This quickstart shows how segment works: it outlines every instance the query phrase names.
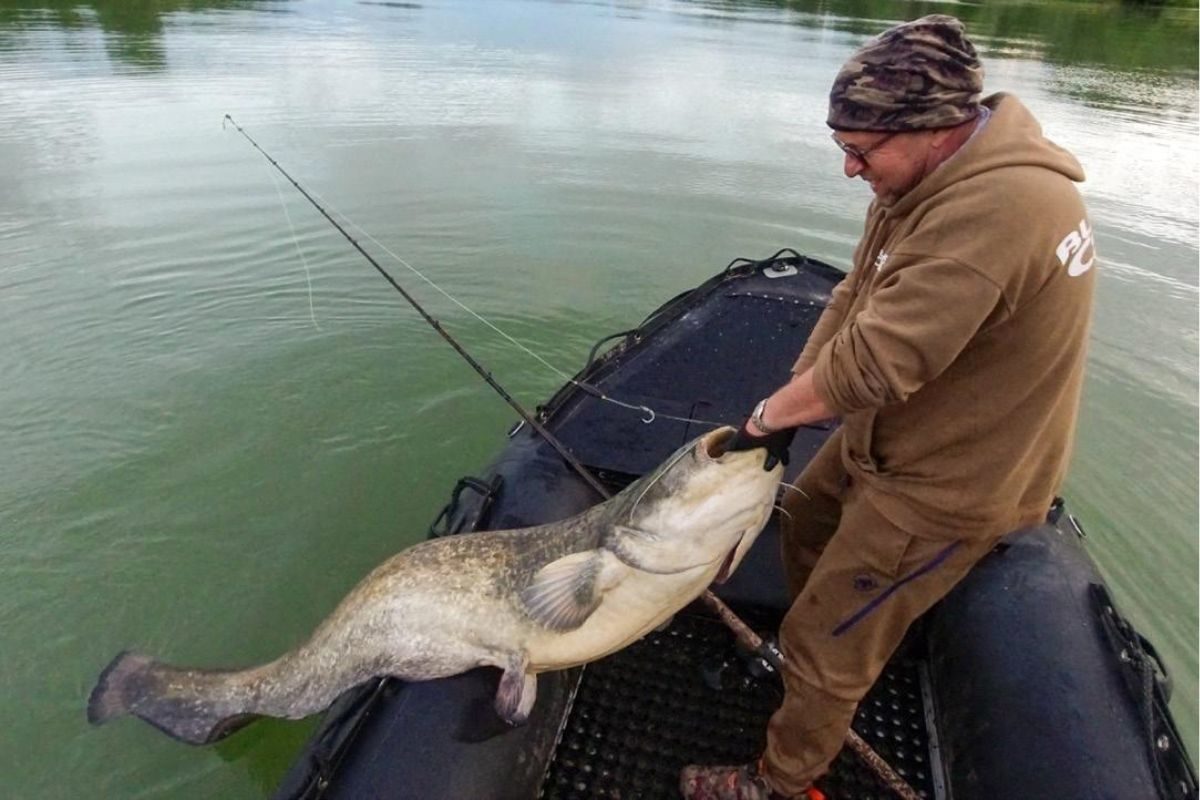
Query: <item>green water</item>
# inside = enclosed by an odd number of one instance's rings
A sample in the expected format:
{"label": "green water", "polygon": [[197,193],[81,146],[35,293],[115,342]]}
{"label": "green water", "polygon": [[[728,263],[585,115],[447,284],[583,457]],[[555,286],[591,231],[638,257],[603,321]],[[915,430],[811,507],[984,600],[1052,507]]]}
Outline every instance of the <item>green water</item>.
{"label": "green water", "polygon": [[[308,723],[260,723],[214,748],[190,749],[130,720],[93,730],[84,723],[83,704],[100,667],[130,645],[178,662],[230,666],[264,660],[297,643],[363,573],[396,549],[419,540],[458,476],[479,469],[499,447],[514,416],[329,227],[221,120],[229,112],[308,187],[454,295],[567,372],[579,367],[596,338],[632,326],[664,299],[708,277],[735,256],[763,256],[785,245],[846,266],[869,198],[864,184],[845,180],[822,120],[828,83],[856,42],[892,21],[950,7],[968,22],[987,64],[989,89],[1020,94],[1056,140],[1080,156],[1102,261],[1087,391],[1068,496],[1121,606],[1162,651],[1178,683],[1173,710],[1194,750],[1197,737],[1197,201],[1197,17],[1195,8],[1014,2],[974,6],[863,0],[780,2],[540,2],[444,0],[410,3],[276,2],[16,2],[0,1],[0,645],[0,795],[16,798],[253,798],[269,794],[309,729]],[[397,274],[523,403],[537,404],[561,378],[516,350],[392,261]]]}

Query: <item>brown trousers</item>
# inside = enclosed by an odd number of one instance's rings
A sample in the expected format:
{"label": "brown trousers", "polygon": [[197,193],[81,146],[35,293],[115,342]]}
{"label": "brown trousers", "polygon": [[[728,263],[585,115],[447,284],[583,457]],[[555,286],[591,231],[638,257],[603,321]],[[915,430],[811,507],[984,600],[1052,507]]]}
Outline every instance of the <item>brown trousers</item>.
{"label": "brown trousers", "polygon": [[901,530],[876,511],[859,486],[852,485],[842,465],[838,446],[826,446],[819,452],[797,482],[802,492],[790,491],[782,503],[787,513],[781,523],[783,558],[793,602],[780,628],[780,645],[785,657],[783,703],[770,720],[764,757],[765,775],[778,792],[797,796],[826,771],[842,747],[858,704],[878,677],[912,622],[945,595],[995,544],[1000,535],[974,533],[961,540],[921,538]]}

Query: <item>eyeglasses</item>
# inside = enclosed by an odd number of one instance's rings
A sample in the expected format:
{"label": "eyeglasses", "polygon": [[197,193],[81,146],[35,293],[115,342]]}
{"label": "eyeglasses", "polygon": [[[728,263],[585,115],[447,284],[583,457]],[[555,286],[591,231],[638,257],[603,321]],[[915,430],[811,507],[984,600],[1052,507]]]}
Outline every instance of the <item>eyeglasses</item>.
{"label": "eyeglasses", "polygon": [[865,164],[863,165],[868,165],[868,156],[877,150],[899,133],[897,131],[889,134],[868,148],[863,149],[851,144],[846,143],[839,139],[836,133],[831,133],[831,138],[840,149],[846,154]]}

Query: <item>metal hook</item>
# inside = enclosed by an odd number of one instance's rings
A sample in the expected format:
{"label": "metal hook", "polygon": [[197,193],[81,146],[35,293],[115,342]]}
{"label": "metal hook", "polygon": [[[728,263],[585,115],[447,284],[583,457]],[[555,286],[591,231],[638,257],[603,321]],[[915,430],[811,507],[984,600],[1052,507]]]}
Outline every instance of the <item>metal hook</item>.
{"label": "metal hook", "polygon": [[656,417],[655,413],[652,409],[644,405],[639,407],[640,409],[648,414],[648,416],[643,418],[642,423],[649,424],[655,421]]}

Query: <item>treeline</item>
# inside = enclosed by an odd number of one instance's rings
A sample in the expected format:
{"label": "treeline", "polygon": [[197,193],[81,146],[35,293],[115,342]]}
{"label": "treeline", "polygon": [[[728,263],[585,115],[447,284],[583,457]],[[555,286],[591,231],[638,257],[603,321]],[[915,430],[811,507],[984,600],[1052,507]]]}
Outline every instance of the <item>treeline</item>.
{"label": "treeline", "polygon": [[[972,36],[990,51],[990,57],[1030,57],[1057,64],[1092,65],[1131,70],[1166,70],[1196,74],[1200,51],[1197,0],[1048,0],[1040,3],[1027,0],[992,0],[983,4],[947,4],[930,0],[692,0],[694,2],[734,13],[745,8],[787,8],[805,14],[796,24],[829,27],[865,36],[878,32],[880,20],[910,19],[929,13],[952,13],[965,21]],[[279,12],[288,10],[288,3],[277,0],[0,0],[0,47],[5,34],[30,24],[44,25],[48,20],[65,28],[95,26],[115,35],[109,45],[117,59],[151,68],[165,56],[160,49],[164,15],[177,12],[242,9]]]}
{"label": "treeline", "polygon": [[1113,0],[1028,2],[1021,0],[951,5],[923,0],[750,0],[745,2],[728,0],[727,6],[751,5],[783,7],[825,18],[828,26],[867,36],[879,30],[879,20],[910,19],[933,13],[950,13],[963,20],[973,38],[992,51],[989,57],[1030,57],[1057,64],[1092,65],[1131,70],[1166,70],[1196,73],[1200,49],[1197,0],[1166,0],[1162,3]]}

